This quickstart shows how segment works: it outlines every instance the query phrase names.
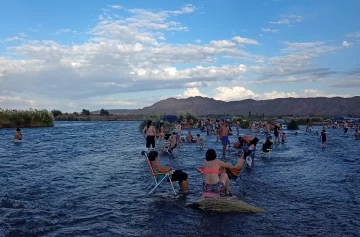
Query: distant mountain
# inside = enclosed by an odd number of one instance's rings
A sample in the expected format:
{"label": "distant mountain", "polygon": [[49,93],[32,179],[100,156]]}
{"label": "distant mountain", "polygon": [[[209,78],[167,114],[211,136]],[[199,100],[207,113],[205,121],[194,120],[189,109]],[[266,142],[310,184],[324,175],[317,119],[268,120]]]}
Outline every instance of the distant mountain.
{"label": "distant mountain", "polygon": [[207,115],[248,115],[250,110],[252,115],[261,114],[272,116],[284,116],[289,115],[298,116],[321,115],[325,116],[350,115],[360,115],[360,96],[356,96],[351,98],[343,98],[339,97],[329,98],[322,97],[312,98],[282,98],[271,100],[262,100],[258,101],[250,99],[238,101],[227,102],[201,97],[192,97],[185,99],[170,98],[157,102],[151,106],[135,110],[125,110],[121,109],[117,110],[108,110],[113,114],[176,114],[180,112],[190,112],[200,116]]}

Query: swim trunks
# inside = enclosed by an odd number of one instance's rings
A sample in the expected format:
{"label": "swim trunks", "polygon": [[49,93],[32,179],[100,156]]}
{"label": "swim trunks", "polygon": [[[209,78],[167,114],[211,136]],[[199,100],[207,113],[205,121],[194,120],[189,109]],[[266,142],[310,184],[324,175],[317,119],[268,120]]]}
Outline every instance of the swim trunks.
{"label": "swim trunks", "polygon": [[208,184],[203,182],[203,188],[202,186],[203,192],[207,192],[220,193],[225,192],[225,185],[221,182],[216,183],[218,184]]}
{"label": "swim trunks", "polygon": [[222,136],[221,141],[222,141],[222,145],[227,145],[229,142],[228,136]]}
{"label": "swim trunks", "polygon": [[150,144],[152,147],[153,148],[155,148],[155,136],[147,136],[146,139],[146,148],[150,148]]}
{"label": "swim trunks", "polygon": [[344,128],[344,132],[347,133],[348,132],[348,128]]}

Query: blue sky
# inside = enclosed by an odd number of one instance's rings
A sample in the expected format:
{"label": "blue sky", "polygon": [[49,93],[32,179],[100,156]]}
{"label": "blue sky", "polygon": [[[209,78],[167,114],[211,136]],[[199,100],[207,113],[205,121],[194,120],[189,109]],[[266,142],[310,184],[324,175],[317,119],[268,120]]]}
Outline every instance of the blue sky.
{"label": "blue sky", "polygon": [[142,108],[167,97],[186,98],[192,96],[204,96],[226,101],[239,100],[251,98],[256,100],[291,97],[330,97],[339,96],[350,97],[360,94],[360,20],[357,11],[360,7],[360,1],[304,0],[274,0],[174,1],[124,1],[86,1],[82,0],[72,1],[65,0],[57,2],[34,0],[30,1],[1,1],[0,11],[0,108],[22,109],[33,108],[60,109],[64,111],[79,111],[84,108],[93,110],[101,108]]}

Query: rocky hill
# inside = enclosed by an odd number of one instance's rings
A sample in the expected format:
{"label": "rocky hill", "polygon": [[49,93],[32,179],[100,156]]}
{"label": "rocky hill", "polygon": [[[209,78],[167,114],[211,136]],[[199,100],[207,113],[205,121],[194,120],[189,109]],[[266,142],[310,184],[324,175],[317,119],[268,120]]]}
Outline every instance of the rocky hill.
{"label": "rocky hill", "polygon": [[108,110],[113,114],[176,114],[180,112],[190,112],[200,116],[203,115],[248,115],[251,110],[251,115],[262,114],[270,116],[284,116],[288,115],[299,116],[308,116],[312,115],[333,116],[343,115],[346,116],[350,115],[360,116],[360,96],[350,98],[343,98],[339,97],[329,98],[320,97],[316,98],[282,98],[271,100],[262,100],[258,101],[250,99],[239,101],[226,102],[202,97],[192,97],[185,99],[180,99],[170,98],[157,102],[151,106],[135,110]]}

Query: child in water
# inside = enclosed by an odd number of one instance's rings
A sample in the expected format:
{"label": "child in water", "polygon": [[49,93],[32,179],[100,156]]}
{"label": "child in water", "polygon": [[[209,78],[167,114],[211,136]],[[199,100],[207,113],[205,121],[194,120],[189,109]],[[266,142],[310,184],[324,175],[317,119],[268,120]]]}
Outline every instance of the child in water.
{"label": "child in water", "polygon": [[286,134],[284,133],[282,133],[281,142],[284,144],[286,141]]}
{"label": "child in water", "polygon": [[197,143],[200,147],[201,148],[205,147],[204,146],[204,141],[203,143],[204,139],[199,135],[201,134],[197,134],[197,140],[196,138],[197,142]]}
{"label": "child in water", "polygon": [[20,128],[17,128],[14,136],[14,140],[22,140],[22,133]]}
{"label": "child in water", "polygon": [[326,139],[327,135],[325,130],[322,130],[321,135],[322,147],[325,148],[326,146]]}

